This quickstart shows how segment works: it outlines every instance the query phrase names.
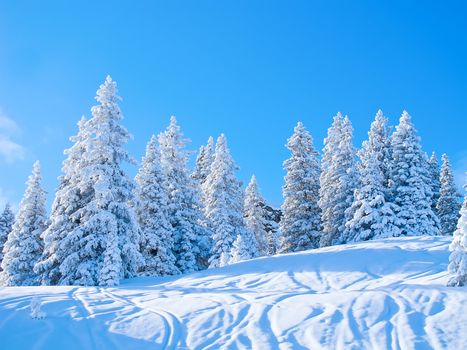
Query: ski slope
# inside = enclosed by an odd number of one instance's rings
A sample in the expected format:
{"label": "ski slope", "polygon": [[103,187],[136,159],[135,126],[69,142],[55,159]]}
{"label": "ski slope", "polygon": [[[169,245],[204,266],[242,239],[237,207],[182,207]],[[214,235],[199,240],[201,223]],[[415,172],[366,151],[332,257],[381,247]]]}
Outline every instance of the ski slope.
{"label": "ski slope", "polygon": [[[467,288],[446,288],[449,237],[409,237],[331,247],[305,252],[258,259],[221,268],[183,276],[166,278],[138,278],[125,281],[117,288],[75,287],[0,287],[0,349],[226,349],[467,349]],[[29,317],[29,304],[33,295],[39,296],[44,303],[43,309],[48,315],[46,319],[36,320]]]}

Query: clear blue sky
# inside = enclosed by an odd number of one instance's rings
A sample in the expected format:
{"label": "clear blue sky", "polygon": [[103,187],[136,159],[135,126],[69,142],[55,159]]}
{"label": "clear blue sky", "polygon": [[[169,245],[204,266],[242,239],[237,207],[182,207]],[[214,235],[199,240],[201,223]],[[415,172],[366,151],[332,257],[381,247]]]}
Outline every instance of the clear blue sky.
{"label": "clear blue sky", "polygon": [[[360,145],[378,108],[395,124],[402,110],[407,109],[420,133],[425,151],[446,152],[451,157],[459,184],[467,167],[467,35],[466,6],[462,2],[374,1],[212,1],[1,1],[0,9],[0,201],[10,200],[17,205],[23,193],[25,181],[36,158],[43,163],[44,183],[52,199],[60,173],[63,149],[69,147],[68,137],[76,133],[76,123],[83,114],[89,116],[96,89],[108,73],[118,82],[126,126],[136,137],[127,147],[138,160],[151,134],[160,132],[168,123],[170,114],[176,115],[187,137],[192,138],[191,149],[196,150],[211,135],[226,134],[234,157],[241,168],[239,175],[245,182],[255,172],[265,197],[274,205],[280,205],[283,179],[282,161],[289,156],[284,145],[298,119],[303,121],[312,134],[319,149],[333,115],[338,111],[349,115],[355,127],[355,145]],[[136,168],[130,168],[132,177]]]}

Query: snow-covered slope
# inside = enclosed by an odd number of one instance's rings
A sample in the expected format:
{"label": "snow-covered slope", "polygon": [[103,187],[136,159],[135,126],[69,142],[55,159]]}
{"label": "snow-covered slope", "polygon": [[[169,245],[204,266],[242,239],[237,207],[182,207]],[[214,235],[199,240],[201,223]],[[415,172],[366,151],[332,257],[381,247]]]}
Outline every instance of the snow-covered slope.
{"label": "snow-covered slope", "polygon": [[[467,288],[445,288],[449,238],[437,237],[412,237],[332,247],[306,252],[259,259],[176,278],[141,278],[125,281],[119,288],[69,287],[14,287],[0,289],[0,349],[262,349],[467,349]],[[44,302],[43,309],[49,316],[42,321],[29,318],[29,307],[32,295],[38,295]]]}

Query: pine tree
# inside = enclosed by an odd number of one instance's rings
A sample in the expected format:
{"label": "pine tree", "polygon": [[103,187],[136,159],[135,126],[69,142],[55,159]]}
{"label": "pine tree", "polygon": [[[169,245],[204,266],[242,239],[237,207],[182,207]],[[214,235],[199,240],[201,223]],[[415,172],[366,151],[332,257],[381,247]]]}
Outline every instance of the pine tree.
{"label": "pine tree", "polygon": [[253,175],[245,191],[244,204],[244,217],[246,228],[254,234],[256,243],[256,252],[261,256],[268,255],[269,248],[268,239],[268,234],[266,230],[266,213],[264,207],[265,200],[260,194],[255,176]]}
{"label": "pine tree", "polygon": [[85,141],[88,135],[85,126],[87,120],[83,117],[78,123],[79,130],[77,135],[70,137],[70,141],[74,142],[73,146],[63,152],[67,156],[62,165],[62,175],[58,178],[59,184],[52,207],[52,212],[49,220],[50,224],[42,235],[44,245],[44,249],[40,260],[33,269],[39,276],[41,284],[46,285],[57,285],[60,281],[62,277],[60,270],[60,266],[69,253],[63,243],[63,239],[71,232],[79,227],[79,210],[83,208],[91,193],[90,189],[84,192],[80,185],[81,171],[85,164],[83,158],[85,150]]}
{"label": "pine tree", "polygon": [[284,200],[282,207],[282,216],[280,224],[280,228],[282,235],[280,250],[282,252],[292,252],[319,247],[320,233],[320,209],[318,205],[320,166],[318,159],[318,152],[314,149],[312,136],[306,129],[302,123],[299,121],[294,129],[293,135],[289,138],[286,146],[291,152],[291,157],[284,162],[284,169],[286,170],[285,183],[282,189]]}
{"label": "pine tree", "polygon": [[377,114],[368,134],[369,139],[363,142],[362,149],[357,152],[360,159],[358,167],[360,182],[360,186],[355,193],[355,197],[351,209],[353,215],[347,222],[342,241],[345,242],[367,240],[377,238],[395,237],[400,235],[396,213],[397,209],[394,204],[387,201],[387,180],[385,176],[387,154],[387,120],[380,110]]}
{"label": "pine tree", "polygon": [[210,248],[209,231],[203,226],[204,218],[198,190],[196,183],[189,175],[187,165],[189,153],[183,149],[188,140],[183,139],[183,135],[180,130],[180,126],[177,123],[176,118],[172,115],[168,129],[159,135],[159,141],[161,153],[161,162],[168,183],[169,213],[170,221],[173,228],[174,248],[177,268],[183,273],[189,273],[200,269],[206,267]]}
{"label": "pine tree", "polygon": [[4,285],[11,286],[26,286],[38,284],[38,276],[34,273],[33,268],[41,255],[43,247],[42,241],[40,237],[46,227],[46,211],[45,207],[46,199],[46,192],[41,186],[41,172],[39,162],[35,162],[32,173],[27,182],[27,188],[20,204],[17,216],[3,249],[4,257],[1,265],[3,270],[0,279]]}
{"label": "pine tree", "polygon": [[[453,240],[450,246],[451,256],[450,254],[449,261],[448,270],[451,276],[447,284],[449,286],[463,286],[467,285],[467,193],[464,198],[464,201],[460,211],[460,216],[457,225],[457,229],[453,235]],[[467,183],[464,187],[467,189]]]}
{"label": "pine tree", "polygon": [[277,254],[280,248],[281,236],[279,225],[281,214],[281,210],[276,210],[265,204],[263,207],[266,213],[265,220],[265,229],[267,234],[268,250],[268,255],[272,256],[273,255]]}
{"label": "pine tree", "polygon": [[351,207],[354,197],[354,192],[358,185],[358,178],[356,173],[355,156],[355,150],[352,144],[353,130],[350,121],[347,116],[344,119],[339,112],[334,118],[333,124],[329,129],[323,150],[322,167],[322,172],[320,178],[320,194],[319,204],[322,211],[322,218],[323,232],[320,243],[321,246],[326,246],[334,244],[343,243],[343,233],[345,229],[345,224],[354,214]]}
{"label": "pine tree", "polygon": [[133,277],[143,265],[144,261],[140,252],[141,236],[132,203],[136,202],[134,182],[126,175],[122,168],[122,163],[135,163],[123,147],[131,137],[128,131],[120,124],[123,117],[119,107],[116,83],[108,76],[97,92],[96,100],[100,103],[91,109],[92,117],[82,127],[83,142],[84,149],[77,177],[81,200],[80,208],[71,216],[79,224],[61,240],[62,249],[68,254],[60,265],[61,278],[58,284],[111,286],[119,284],[119,279]]}
{"label": "pine tree", "polygon": [[437,224],[438,220],[431,207],[431,203],[432,192],[427,160],[426,154],[421,150],[420,140],[412,123],[410,116],[405,110],[400,118],[400,122],[392,136],[391,143],[393,155],[391,166],[392,197],[398,208],[398,218],[402,235],[435,235],[440,233]]}
{"label": "pine tree", "polygon": [[175,265],[175,257],[173,253],[173,229],[170,223],[168,215],[168,204],[167,181],[161,165],[160,153],[157,146],[157,138],[153,135],[146,148],[146,153],[136,178],[138,185],[137,194],[139,200],[136,213],[142,234],[142,253],[145,260],[145,265],[141,274],[148,276],[158,276],[171,275],[180,273]]}
{"label": "pine tree", "polygon": [[229,263],[231,250],[233,243],[239,234],[241,235],[245,232],[245,227],[243,215],[243,197],[242,184],[235,176],[235,172],[238,168],[234,162],[227,145],[227,140],[222,133],[217,141],[214,160],[211,167],[211,171],[204,184],[204,190],[206,194],[206,205],[205,209],[208,220],[212,226],[213,236],[212,235],[213,243],[212,252],[209,262],[211,267],[216,267],[223,266]]}
{"label": "pine tree", "polygon": [[1,264],[1,263],[3,259],[3,248],[5,243],[6,243],[9,233],[11,232],[13,223],[15,218],[13,213],[11,210],[9,203],[8,202],[5,206],[4,210],[0,216],[0,271],[2,271]]}
{"label": "pine tree", "polygon": [[443,235],[452,235],[456,228],[456,223],[459,217],[459,212],[460,206],[458,200],[459,196],[460,196],[456,188],[450,163],[447,154],[442,154],[442,163],[440,175],[440,189],[438,201],[436,208],[440,222],[440,233]]}
{"label": "pine tree", "polygon": [[242,261],[248,260],[254,258],[258,256],[258,253],[256,247],[256,240],[254,234],[246,228],[242,234],[238,234],[236,239],[233,244],[231,251],[231,255],[229,263],[236,263]]}
{"label": "pine tree", "polygon": [[197,157],[196,162],[195,169],[191,177],[202,187],[210,171],[211,165],[213,161],[214,157],[214,144],[213,137],[210,136],[206,145],[205,146],[201,146]]}
{"label": "pine tree", "polygon": [[436,207],[439,199],[441,183],[440,185],[440,168],[435,152],[434,151],[428,161],[429,173],[429,177],[431,182],[432,198],[431,206],[434,213],[438,214]]}

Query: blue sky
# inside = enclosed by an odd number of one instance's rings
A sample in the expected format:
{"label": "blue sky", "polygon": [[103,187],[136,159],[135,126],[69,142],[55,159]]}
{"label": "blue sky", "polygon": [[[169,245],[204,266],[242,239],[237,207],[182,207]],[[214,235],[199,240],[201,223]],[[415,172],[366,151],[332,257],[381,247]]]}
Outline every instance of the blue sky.
{"label": "blue sky", "polygon": [[[189,148],[196,150],[211,135],[226,134],[234,157],[241,168],[238,174],[245,182],[254,172],[266,198],[274,205],[280,205],[283,179],[282,161],[289,156],[284,145],[297,121],[301,120],[311,132],[318,149],[337,110],[349,115],[355,127],[355,145],[360,146],[378,107],[396,124],[403,109],[408,109],[421,136],[424,149],[428,152],[446,153],[451,157],[459,184],[467,167],[467,64],[467,22],[465,18],[466,5],[461,2],[426,2],[404,1],[202,1],[4,1],[0,3],[0,189],[0,203],[9,200],[17,205],[23,193],[25,181],[36,158],[42,162],[45,185],[51,202],[60,171],[64,148],[69,147],[68,137],[76,133],[76,123],[82,115],[89,116],[96,89],[108,73],[118,82],[126,126],[135,136],[127,148],[139,160],[151,134],[160,132],[167,125],[171,114],[176,115],[185,133],[192,141]],[[130,167],[132,177],[137,169]]]}

